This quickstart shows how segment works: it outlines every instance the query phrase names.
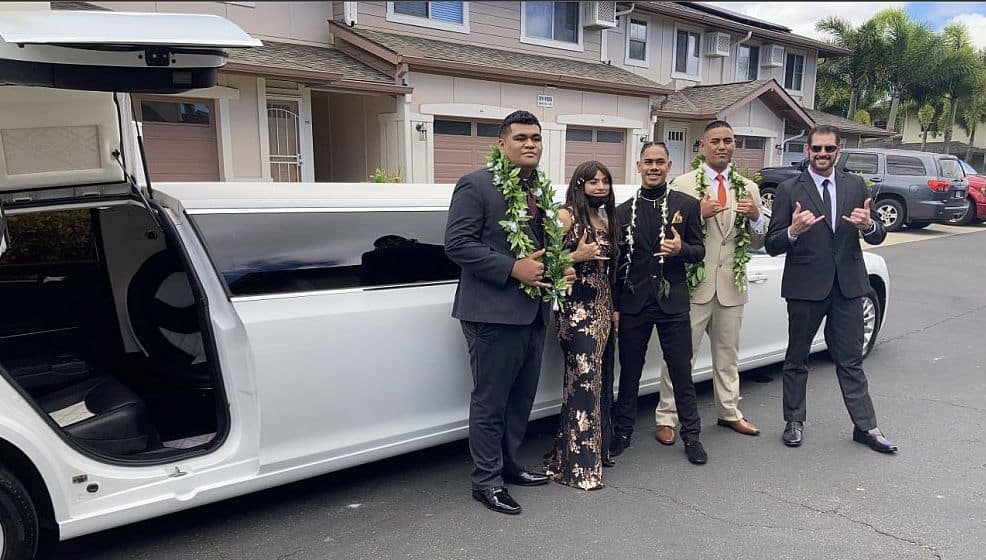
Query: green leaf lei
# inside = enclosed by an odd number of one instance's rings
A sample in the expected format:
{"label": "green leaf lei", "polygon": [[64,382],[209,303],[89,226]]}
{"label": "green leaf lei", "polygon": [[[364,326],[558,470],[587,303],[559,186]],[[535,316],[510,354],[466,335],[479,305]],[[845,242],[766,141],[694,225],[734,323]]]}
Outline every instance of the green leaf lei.
{"label": "green leaf lei", "polygon": [[[634,249],[634,235],[636,227],[638,201],[642,198],[642,188],[639,188],[632,199],[630,219],[625,231],[628,247],[624,272],[624,284],[630,292],[634,292],[634,287],[630,278],[630,269],[632,265],[632,257]],[[661,228],[659,232],[658,246],[659,250],[665,239],[665,230],[669,227],[668,220],[668,203],[671,187],[667,187],[664,195],[659,198],[660,204]],[[660,264],[658,294],[659,299],[666,299],[670,293],[670,284],[663,274],[664,257],[662,255],[659,259]]]}
{"label": "green leaf lei", "polygon": [[[751,243],[751,235],[747,227],[749,220],[744,214],[737,212],[734,220],[735,238],[735,247],[733,271],[734,283],[740,292],[745,292],[747,288],[747,265],[750,260],[749,247]],[[730,163],[727,172],[727,178],[736,200],[747,198],[749,194],[746,188],[745,179],[738,173],[734,164]],[[710,185],[709,179],[706,174],[704,165],[704,158],[698,156],[692,162],[692,168],[698,170],[696,177],[696,192],[700,200],[707,196]],[[706,278],[705,265],[704,261],[688,265],[687,280],[690,293],[694,293],[698,287]],[[707,233],[708,219],[702,225],[703,240]]]}
{"label": "green leaf lei", "polygon": [[[542,261],[545,266],[544,281],[551,284],[551,288],[542,288],[521,284],[521,289],[530,297],[553,303],[555,310],[560,309],[567,294],[568,287],[565,278],[565,272],[573,262],[569,251],[564,248],[564,227],[557,213],[561,205],[554,200],[555,192],[550,180],[541,170],[535,168],[531,190],[536,198],[537,207],[544,213],[545,253]],[[495,146],[487,156],[487,166],[493,174],[493,184],[500,190],[507,204],[505,218],[499,222],[505,233],[511,249],[519,259],[535,253],[535,244],[525,228],[530,219],[526,194],[520,183],[521,168],[514,164]]]}

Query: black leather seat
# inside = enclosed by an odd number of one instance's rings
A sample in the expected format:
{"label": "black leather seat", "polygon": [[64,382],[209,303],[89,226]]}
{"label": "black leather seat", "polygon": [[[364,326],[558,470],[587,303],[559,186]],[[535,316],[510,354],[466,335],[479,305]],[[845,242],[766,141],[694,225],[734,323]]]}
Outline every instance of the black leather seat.
{"label": "black leather seat", "polygon": [[145,404],[128,388],[111,377],[103,375],[91,378],[39,398],[38,403],[67,433],[81,443],[101,452],[117,455],[135,454],[145,450],[157,438]]}

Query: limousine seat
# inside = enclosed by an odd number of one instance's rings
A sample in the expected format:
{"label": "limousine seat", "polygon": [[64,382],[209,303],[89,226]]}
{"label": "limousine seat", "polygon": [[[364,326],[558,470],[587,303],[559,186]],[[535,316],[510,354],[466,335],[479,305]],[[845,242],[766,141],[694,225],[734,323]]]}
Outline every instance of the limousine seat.
{"label": "limousine seat", "polygon": [[112,377],[101,375],[59,390],[38,399],[38,404],[68,434],[82,443],[98,451],[118,455],[134,454],[145,450],[154,438],[154,429],[151,424],[146,406],[135,393]]}

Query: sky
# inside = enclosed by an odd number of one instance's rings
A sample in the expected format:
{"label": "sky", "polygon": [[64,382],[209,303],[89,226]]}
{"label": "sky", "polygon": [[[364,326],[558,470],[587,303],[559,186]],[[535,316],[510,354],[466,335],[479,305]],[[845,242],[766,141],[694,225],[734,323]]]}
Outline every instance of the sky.
{"label": "sky", "polygon": [[986,2],[830,2],[826,3],[806,2],[705,2],[788,27],[796,34],[816,38],[827,38],[813,28],[816,22],[831,15],[840,16],[857,25],[865,21],[877,12],[888,7],[903,7],[916,21],[924,21],[937,30],[954,21],[964,23],[970,31],[971,39],[978,48],[986,48]]}

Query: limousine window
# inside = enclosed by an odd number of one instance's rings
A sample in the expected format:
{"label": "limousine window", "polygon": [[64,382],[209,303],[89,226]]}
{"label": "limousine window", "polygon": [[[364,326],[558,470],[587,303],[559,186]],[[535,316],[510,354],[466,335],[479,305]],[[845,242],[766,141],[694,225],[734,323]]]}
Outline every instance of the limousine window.
{"label": "limousine window", "polygon": [[202,238],[231,295],[240,296],[402,285],[458,280],[460,269],[445,256],[443,242],[447,211],[300,212],[195,214],[192,219]]}

